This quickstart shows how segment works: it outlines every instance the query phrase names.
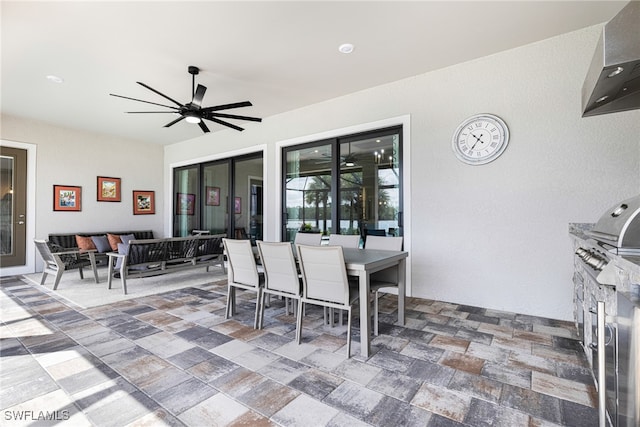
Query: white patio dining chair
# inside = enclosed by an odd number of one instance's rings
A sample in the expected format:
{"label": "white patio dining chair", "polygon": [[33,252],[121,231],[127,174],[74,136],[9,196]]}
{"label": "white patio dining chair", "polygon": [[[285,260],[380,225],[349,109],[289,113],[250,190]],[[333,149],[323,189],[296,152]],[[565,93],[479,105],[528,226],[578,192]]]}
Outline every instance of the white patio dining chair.
{"label": "white patio dining chair", "polygon": [[237,240],[224,238],[223,243],[228,262],[228,291],[225,318],[231,317],[236,312],[235,295],[235,287],[256,293],[256,309],[254,323],[254,328],[258,328],[258,316],[260,308],[261,294],[264,281],[264,275],[258,272],[257,266],[254,254],[249,240]]}
{"label": "white patio dining chair", "polygon": [[297,232],[294,241],[294,245],[310,245],[319,246],[321,243],[322,233],[305,233]]}
{"label": "white patio dining chair", "polygon": [[347,327],[347,357],[350,357],[351,341],[352,307],[359,295],[357,288],[350,288],[344,258],[342,246],[314,246],[298,245],[298,251],[303,280],[303,293],[297,313],[297,323],[296,340],[300,345],[302,336],[303,309],[305,304],[311,304],[348,311]]}
{"label": "white patio dining chair", "polygon": [[359,248],[360,244],[360,235],[352,235],[334,234],[329,235],[329,246],[341,246],[344,248]]}
{"label": "white patio dining chair", "polygon": [[[331,234],[329,238],[328,246],[340,246],[344,248],[353,248],[357,249],[360,245],[360,235],[353,235]],[[334,315],[334,311],[331,309],[329,309],[328,318],[327,317],[327,308],[325,308],[325,324],[328,320],[329,325],[333,326]],[[340,326],[342,326],[342,312],[339,312]]]}
{"label": "white patio dining chair", "polygon": [[[301,279],[293,252],[292,246],[290,242],[271,242],[257,241],[257,245],[264,270],[265,281],[260,302],[260,309],[258,317],[258,329],[262,329],[263,323],[266,295],[277,295],[285,298],[286,313],[289,314],[288,305],[289,298],[294,302],[299,302],[301,298]],[[293,311],[295,314],[295,305]]]}
{"label": "white patio dining chair", "polygon": [[[375,337],[379,334],[379,301],[380,293],[385,293],[398,295],[398,272],[397,267],[377,272],[371,275],[370,287],[374,300],[374,323],[373,328]],[[398,251],[402,250],[403,237],[388,237],[372,235],[367,236],[365,249],[393,250]]]}
{"label": "white patio dining chair", "polygon": [[391,250],[398,251],[402,250],[403,238],[402,236],[398,237],[388,237],[384,236],[368,235],[367,238],[365,248],[370,249]]}
{"label": "white patio dining chair", "polygon": [[294,255],[297,259],[297,245],[303,245],[320,246],[322,242],[322,233],[303,233],[299,232],[295,234],[294,243]]}

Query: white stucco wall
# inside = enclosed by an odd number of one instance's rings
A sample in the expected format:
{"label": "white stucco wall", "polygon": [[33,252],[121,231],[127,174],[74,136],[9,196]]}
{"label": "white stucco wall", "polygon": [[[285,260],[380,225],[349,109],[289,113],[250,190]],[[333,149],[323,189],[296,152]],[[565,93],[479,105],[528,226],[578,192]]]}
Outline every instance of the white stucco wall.
{"label": "white stucco wall", "polygon": [[[572,318],[572,256],[567,231],[569,222],[594,222],[609,205],[640,192],[640,110],[581,119],[579,94],[602,27],[596,26],[488,57],[378,87],[269,118],[258,124],[247,124],[245,133],[225,130],[166,147],[164,159],[165,191],[170,191],[170,165],[188,163],[191,159],[216,158],[265,145],[265,188],[278,189],[277,146],[279,142],[409,114],[411,155],[408,159],[411,173],[411,279],[413,296],[568,320]],[[460,122],[475,113],[492,113],[501,116],[510,128],[511,142],[501,158],[485,166],[468,166],[459,162],[451,151],[451,136]],[[278,212],[277,198],[265,196],[266,212]],[[265,236],[276,237],[272,223],[266,223]]]}
{"label": "white stucco wall", "polygon": [[[125,140],[109,136],[56,127],[46,123],[3,115],[1,119],[0,137],[6,145],[11,145],[12,141],[31,144],[37,148],[36,161],[34,238],[45,239],[51,233],[145,230],[151,229],[159,237],[163,237],[163,175],[162,171],[163,147],[158,145]],[[53,212],[53,184],[82,186],[82,210],[78,212]],[[116,177],[121,178],[121,202],[97,202],[97,180],[98,176]],[[156,215],[133,215],[133,190],[155,190]],[[41,270],[41,258],[36,256],[36,269]]]}

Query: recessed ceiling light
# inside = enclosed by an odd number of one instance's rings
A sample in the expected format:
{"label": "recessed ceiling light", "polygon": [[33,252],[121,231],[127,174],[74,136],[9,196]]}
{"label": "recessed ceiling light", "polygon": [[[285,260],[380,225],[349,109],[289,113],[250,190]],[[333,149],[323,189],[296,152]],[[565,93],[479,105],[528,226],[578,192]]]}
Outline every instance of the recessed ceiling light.
{"label": "recessed ceiling light", "polygon": [[352,53],[354,49],[354,45],[349,43],[344,43],[346,44],[341,44],[338,49],[340,53],[348,54]]}
{"label": "recessed ceiling light", "polygon": [[50,81],[56,83],[63,83],[64,81],[64,79],[58,76],[52,75],[47,75],[46,78]]}

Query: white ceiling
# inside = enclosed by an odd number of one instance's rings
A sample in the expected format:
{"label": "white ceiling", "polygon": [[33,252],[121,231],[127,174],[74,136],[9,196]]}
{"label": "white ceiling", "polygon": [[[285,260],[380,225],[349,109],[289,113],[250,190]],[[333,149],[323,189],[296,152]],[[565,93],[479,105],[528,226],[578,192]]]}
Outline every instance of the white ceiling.
{"label": "white ceiling", "polygon": [[[326,1],[226,1],[55,2],[1,1],[1,111],[10,115],[36,119],[62,126],[166,145],[202,135],[199,126],[181,122],[169,128],[162,127],[175,117],[169,114],[125,114],[124,111],[149,111],[163,108],[108,96],[112,93],[169,105],[167,100],[136,84],[138,80],[183,103],[191,101],[191,78],[186,68],[193,64],[202,70],[196,81],[208,87],[202,106],[216,105],[249,100],[254,105],[224,112],[264,118],[364,89],[488,55],[603,22],[612,18],[627,2],[607,1],[491,1],[356,1],[348,2]],[[355,44],[355,51],[349,55],[338,53],[338,45],[347,42]],[[251,131],[261,123],[231,121]],[[64,78],[64,84],[51,83],[44,77],[51,74]],[[207,121],[212,132],[231,129]]]}

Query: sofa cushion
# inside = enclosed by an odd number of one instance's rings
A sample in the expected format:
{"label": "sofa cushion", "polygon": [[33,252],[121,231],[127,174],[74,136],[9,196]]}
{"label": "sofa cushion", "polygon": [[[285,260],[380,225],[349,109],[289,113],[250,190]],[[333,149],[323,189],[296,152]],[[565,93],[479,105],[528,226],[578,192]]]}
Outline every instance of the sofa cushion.
{"label": "sofa cushion", "polygon": [[120,235],[121,242],[126,245],[128,245],[130,240],[136,240],[134,234],[128,234],[124,235]]}
{"label": "sofa cushion", "polygon": [[77,245],[80,250],[96,250],[96,247],[91,237],[76,235],[76,241]]}
{"label": "sofa cushion", "polygon": [[95,247],[99,253],[103,253],[111,251],[111,246],[106,236],[104,235],[100,235],[98,236],[92,236],[91,238],[95,246]]}
{"label": "sofa cushion", "polygon": [[[117,250],[119,254],[127,256],[129,247],[128,244],[121,243],[117,243]],[[115,269],[119,270],[122,264],[123,257],[118,257],[116,262]]]}
{"label": "sofa cushion", "polygon": [[108,233],[107,236],[108,241],[112,250],[117,252],[118,250],[118,243],[122,243],[122,241],[119,235]]}

